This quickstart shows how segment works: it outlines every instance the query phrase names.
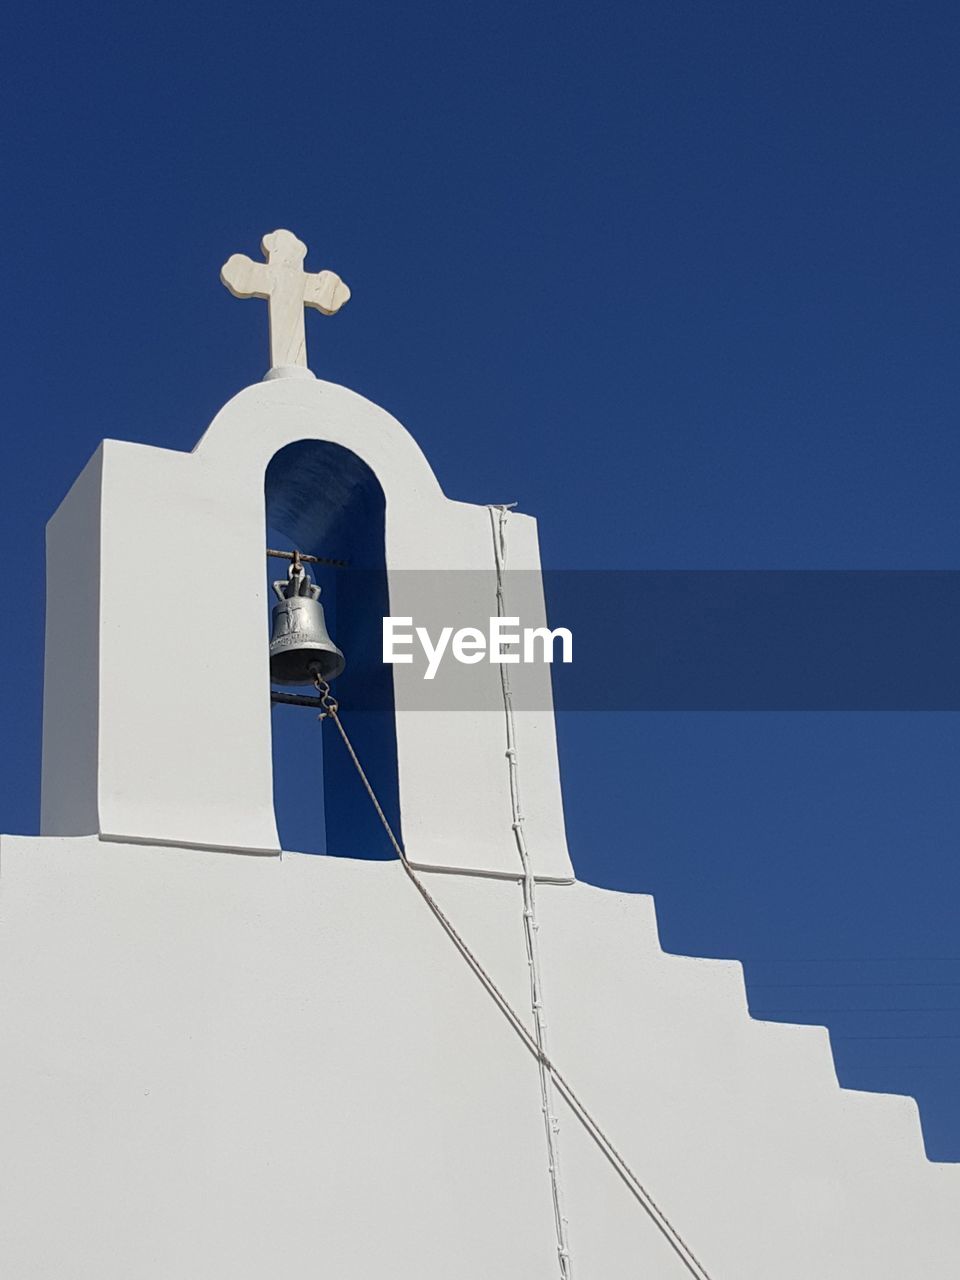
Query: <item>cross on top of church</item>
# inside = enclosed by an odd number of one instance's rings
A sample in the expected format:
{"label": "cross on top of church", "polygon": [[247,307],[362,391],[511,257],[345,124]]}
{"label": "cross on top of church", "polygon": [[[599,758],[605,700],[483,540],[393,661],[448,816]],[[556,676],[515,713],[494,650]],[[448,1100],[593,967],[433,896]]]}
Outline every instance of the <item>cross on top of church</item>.
{"label": "cross on top of church", "polygon": [[258,297],[268,300],[271,362],[271,369],[307,369],[305,329],[303,308],[309,305],[329,315],[336,313],[350,298],[350,291],[337,274],[328,270],[307,274],[302,267],[308,247],[289,231],[280,229],[264,236],[261,243],[267,262],[259,263],[242,254],[233,254],[221,269],[221,280],[235,297]]}

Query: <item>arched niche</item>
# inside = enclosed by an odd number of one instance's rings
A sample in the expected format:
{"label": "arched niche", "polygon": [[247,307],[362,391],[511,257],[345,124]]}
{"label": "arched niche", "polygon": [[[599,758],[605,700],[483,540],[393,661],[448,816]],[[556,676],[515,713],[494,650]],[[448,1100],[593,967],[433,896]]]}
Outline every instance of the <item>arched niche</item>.
{"label": "arched niche", "polygon": [[[385,543],[385,500],[383,489],[370,467],[347,447],[330,441],[302,438],[275,452],[267,467],[264,484],[267,538],[277,537],[286,549],[346,563],[340,566],[309,566],[319,586],[329,631],[347,658],[346,670],[336,679],[333,693],[344,701],[351,737],[378,798],[399,838],[401,831],[392,669],[380,661],[381,618],[389,612]],[[275,704],[272,717],[275,810],[282,848],[371,859],[396,856],[333,724],[324,724],[322,747],[323,794],[321,807],[318,794],[321,739],[315,713],[306,708]],[[282,579],[287,571],[283,560],[270,559],[270,579]],[[317,830],[321,815],[326,832]]]}

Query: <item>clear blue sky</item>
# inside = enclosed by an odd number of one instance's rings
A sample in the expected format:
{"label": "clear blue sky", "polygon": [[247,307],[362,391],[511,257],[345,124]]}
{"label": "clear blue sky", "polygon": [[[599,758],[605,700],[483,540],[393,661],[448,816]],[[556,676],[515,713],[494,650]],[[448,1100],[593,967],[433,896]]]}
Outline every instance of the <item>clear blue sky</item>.
{"label": "clear blue sky", "polygon": [[[960,266],[960,17],[954,5],[901,3],[383,4],[38,4],[11,14],[0,53],[4,234],[2,544],[5,550],[3,829],[32,832],[38,820],[43,524],[103,435],[189,449],[221,403],[265,368],[265,320],[258,303],[236,303],[217,281],[220,262],[278,225],[294,228],[311,246],[311,265],[338,269],[355,295],[336,320],[308,317],[313,368],[387,406],[415,433],[452,498],[512,502],[539,517],[545,563],[558,568],[960,568],[960,363],[957,358]],[[675,951],[744,958],[753,1010],[830,1025],[844,1084],[913,1093],[920,1100],[929,1155],[960,1160],[960,718],[955,714],[663,714],[566,714],[559,724],[570,840],[582,879],[656,895],[664,944]]]}

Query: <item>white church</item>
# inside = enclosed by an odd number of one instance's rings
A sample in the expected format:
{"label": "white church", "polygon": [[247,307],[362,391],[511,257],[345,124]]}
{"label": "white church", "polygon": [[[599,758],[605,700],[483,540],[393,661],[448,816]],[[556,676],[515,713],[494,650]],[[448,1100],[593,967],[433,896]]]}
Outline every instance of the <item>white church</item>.
{"label": "white church", "polygon": [[[751,1019],[740,964],[665,954],[651,898],[578,883],[567,851],[548,667],[475,663],[456,673],[468,696],[448,703],[414,665],[383,666],[381,617],[419,615],[425,583],[444,575],[449,623],[510,616],[545,625],[536,520],[510,510],[447,499],[412,435],[384,409],[307,369],[303,307],[335,313],[350,293],[333,271],[305,272],[305,244],[283,230],[263,238],[264,262],[234,254],[221,273],[232,293],[269,302],[270,372],[227,402],[190,454],[110,439],[101,444],[48,524],[41,834],[0,841],[0,1275],[8,1280],[695,1280],[932,1280],[960,1275],[960,1167],[927,1161],[914,1100],[839,1088],[826,1029]],[[281,849],[274,807],[272,721],[282,700],[316,724],[318,790],[332,857]],[[334,612],[323,613],[312,580],[329,558],[341,561]]]}

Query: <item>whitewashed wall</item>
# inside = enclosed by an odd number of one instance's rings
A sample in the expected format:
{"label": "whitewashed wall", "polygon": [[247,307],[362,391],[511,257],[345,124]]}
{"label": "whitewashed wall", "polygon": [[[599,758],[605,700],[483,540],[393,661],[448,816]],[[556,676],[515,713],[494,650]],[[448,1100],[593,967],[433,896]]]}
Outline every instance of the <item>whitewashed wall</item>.
{"label": "whitewashed wall", "polygon": [[[0,1101],[0,1266],[15,1280],[183,1280],[315,1275],[357,1280],[391,1276],[436,1280],[550,1280],[558,1274],[536,1065],[396,865],[294,855],[271,858],[74,838],[5,837],[0,846],[0,1016],[3,1079]],[[926,1161],[913,1101],[839,1090],[824,1030],[750,1021],[738,964],[669,957],[660,952],[650,898],[547,883],[536,892],[552,1054],[715,1280],[912,1280],[956,1274],[960,1260],[960,1168]],[[678,1280],[686,1273],[578,1123],[560,1102],[562,1166],[575,1277],[581,1280]],[[530,1011],[518,884],[498,878],[435,873],[429,885],[519,1011]]]}
{"label": "whitewashed wall", "polygon": [[[107,439],[47,526],[48,584],[41,831],[49,835],[99,834],[105,838],[279,853],[273,802],[266,619],[264,475],[270,460],[285,446],[307,439],[349,448],[373,473],[386,496],[386,561],[392,614],[408,614],[410,580],[468,570],[475,617],[496,614],[493,535],[487,508],[445,498],[416,441],[389,413],[345,388],[308,378],[285,378],[246,387],[220,411],[192,454]],[[444,707],[442,682],[427,686],[413,666],[394,667],[399,704],[396,725],[400,808],[410,860],[423,865],[510,875],[516,870],[499,669],[486,663],[457,669],[472,690],[469,710],[454,714]],[[540,664],[512,668],[518,693],[517,740],[525,761],[524,799],[537,876],[563,881],[573,878],[565,834],[548,670]],[[535,520],[512,515],[510,568],[540,573]],[[543,599],[526,594],[524,625],[543,625]],[[437,786],[437,761],[444,761],[443,786]]]}
{"label": "whitewashed wall", "polygon": [[[304,439],[342,444],[373,470],[386,498],[385,539],[392,612],[406,613],[402,570],[479,569],[477,605],[495,612],[490,512],[445,498],[412,437],[383,410],[342,388],[305,378],[268,381],[234,397],[191,455],[107,440],[49,524],[42,836],[0,840],[0,1274],[13,1280],[247,1280],[318,1275],[343,1280],[553,1280],[560,1275],[537,1064],[397,865],[280,853],[272,802],[263,558],[265,467],[281,447]],[[738,964],[668,957],[659,950],[651,899],[599,891],[570,881],[549,690],[543,670],[512,668],[527,702],[515,721],[551,1056],[714,1280],[922,1280],[960,1273],[960,1167],[927,1162],[912,1100],[840,1090],[825,1030],[751,1021]],[[396,716],[399,796],[406,848],[451,918],[529,1026],[531,1002],[499,672],[482,667],[472,711],[403,710]],[[688,1273],[575,1116],[559,1101],[561,1173],[574,1280],[679,1280]],[[216,592],[205,614],[197,557],[229,568],[229,663],[218,646]],[[539,569],[535,522],[510,517],[511,568]],[[524,607],[532,624],[543,619],[542,594],[533,588]]]}

